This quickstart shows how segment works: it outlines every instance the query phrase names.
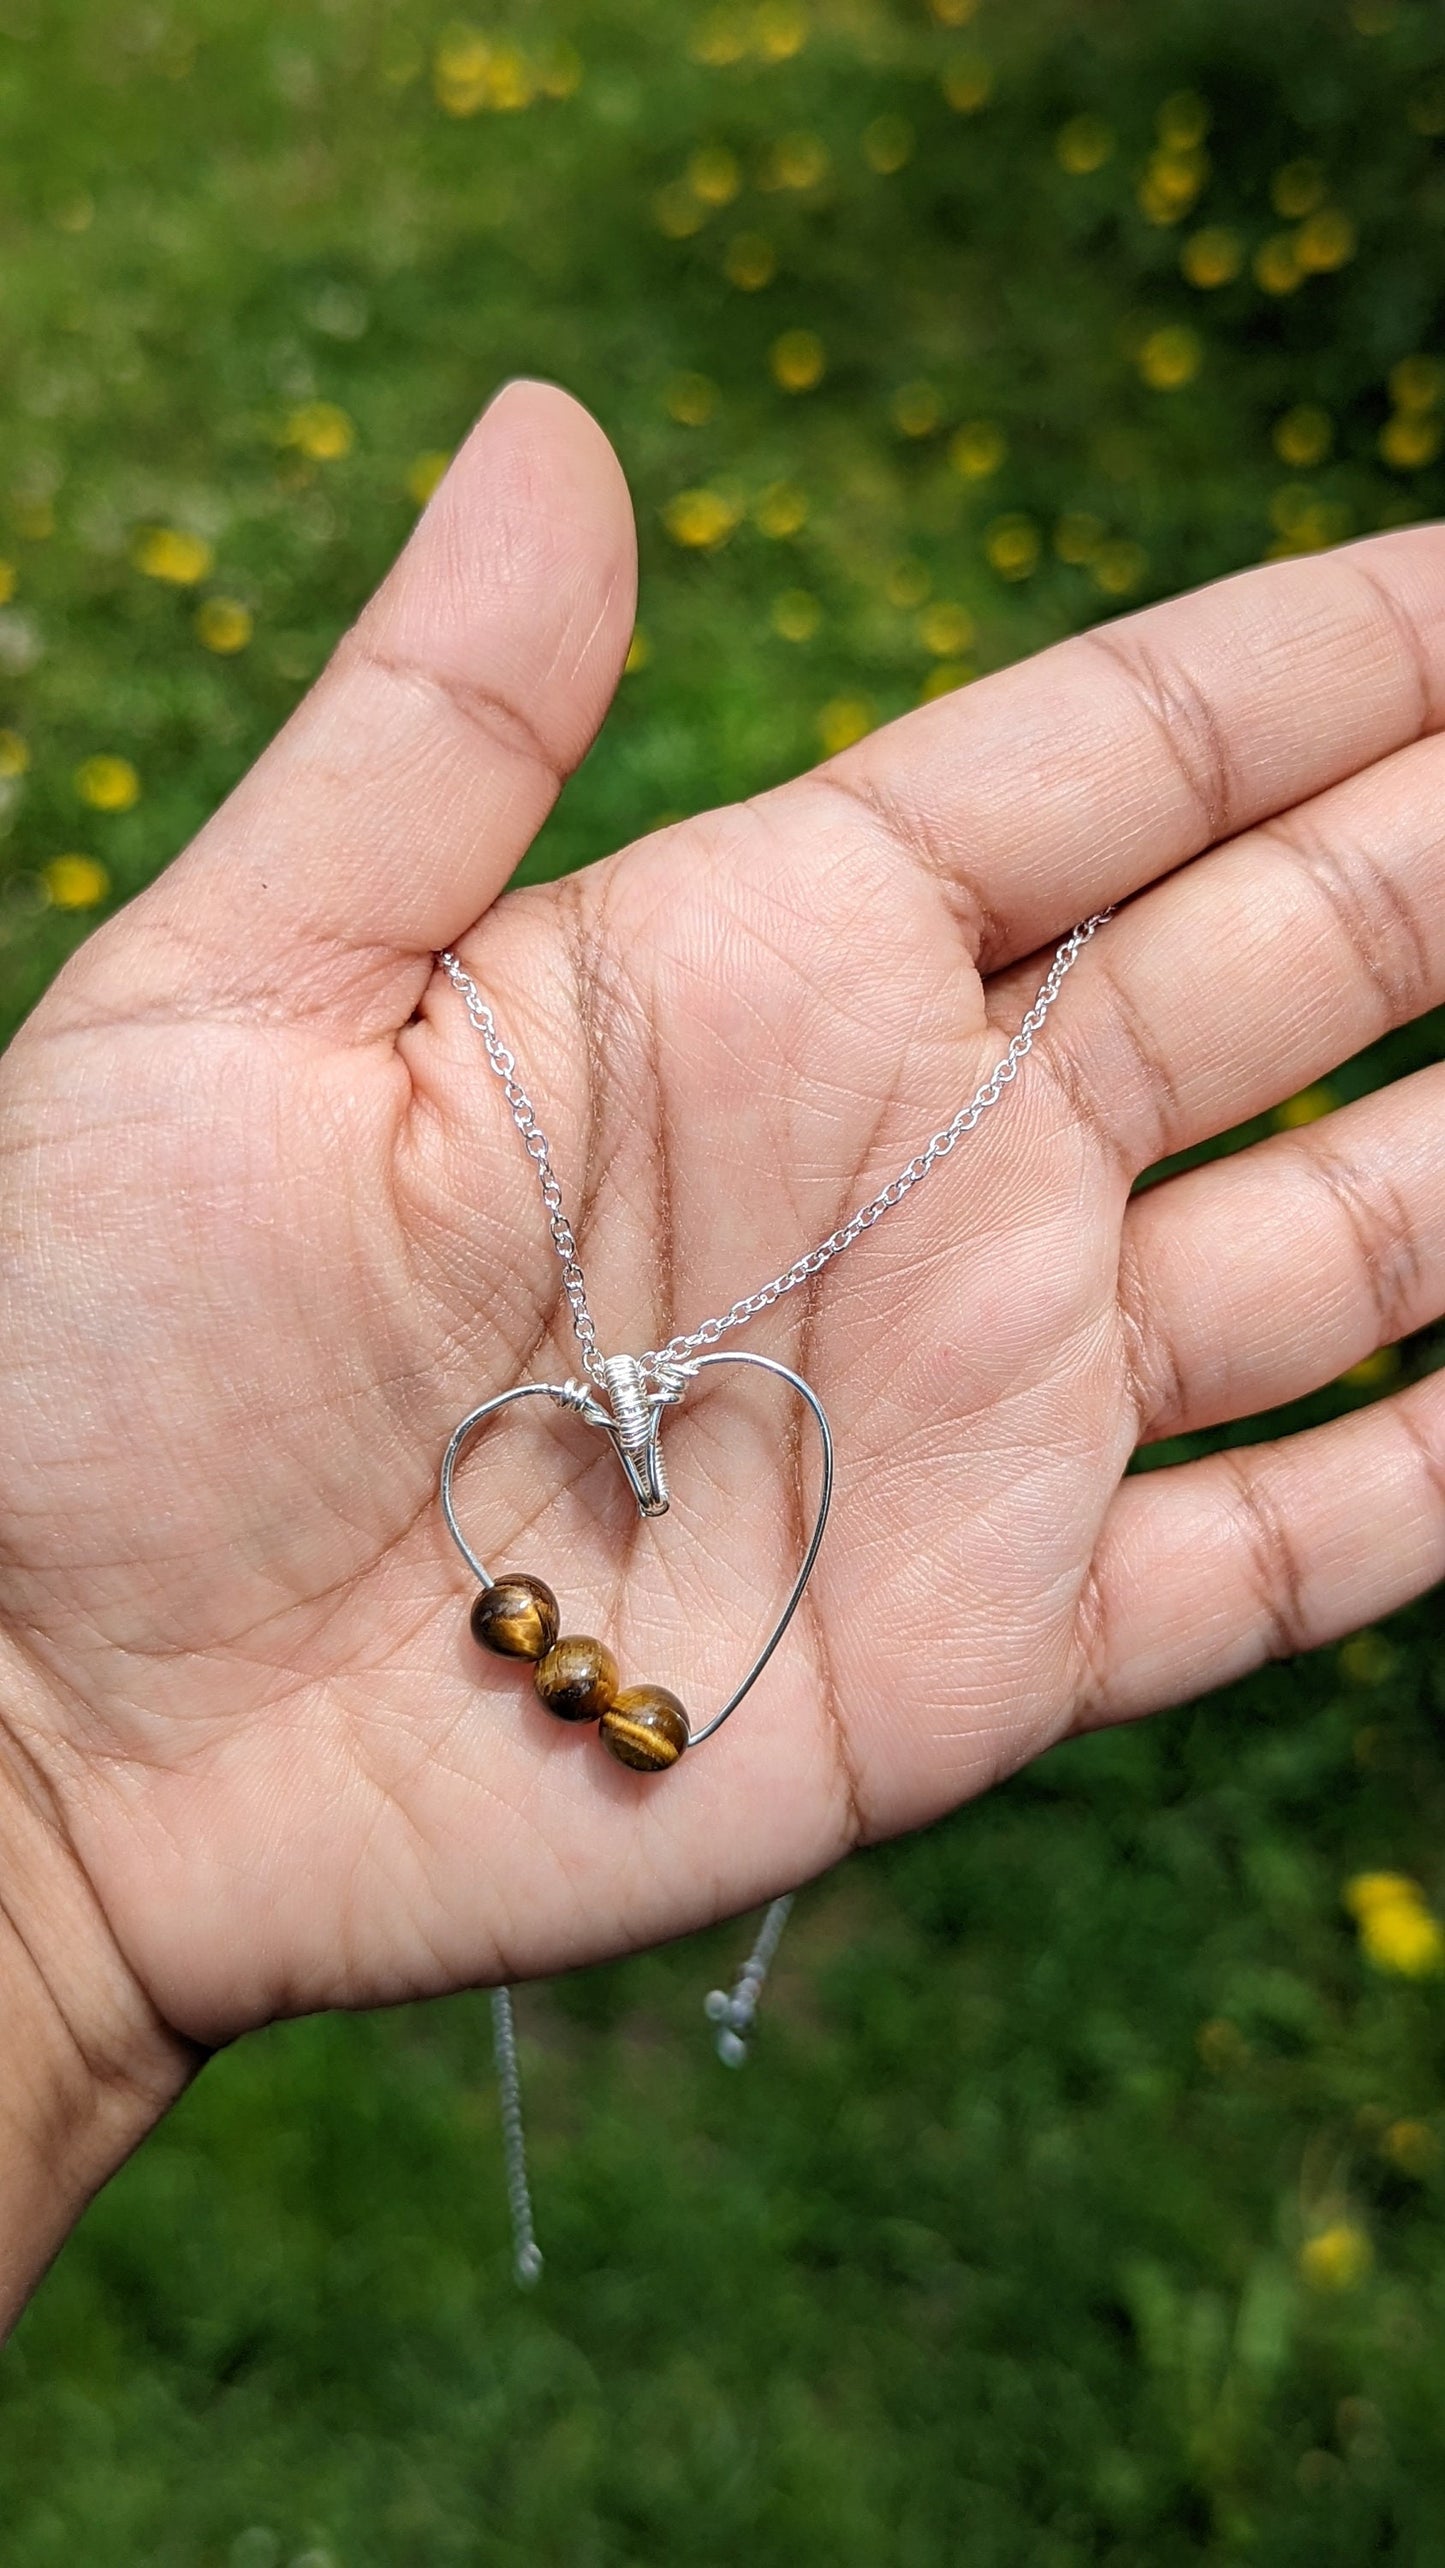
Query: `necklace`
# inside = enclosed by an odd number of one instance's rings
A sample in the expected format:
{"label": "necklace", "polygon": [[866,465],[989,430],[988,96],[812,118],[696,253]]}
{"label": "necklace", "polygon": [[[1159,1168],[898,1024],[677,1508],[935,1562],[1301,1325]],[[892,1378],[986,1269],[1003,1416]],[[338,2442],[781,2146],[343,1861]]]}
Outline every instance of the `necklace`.
{"label": "necklace", "polygon": [[[818,1274],[907,1196],[1001,1098],[1018,1073],[1081,952],[1112,914],[1107,908],[1077,925],[1058,947],[1032,1004],[987,1080],[885,1186],[818,1245],[723,1313],[639,1356],[602,1354],[575,1238],[546,1138],[516,1063],[476,982],[450,949],[437,957],[481,1040],[537,1178],[586,1379],[516,1384],[484,1400],[461,1419],[448,1441],[441,1468],[440,1497],[446,1527],[480,1589],[469,1612],[472,1634],[484,1648],[532,1665],[535,1691],[548,1710],[567,1723],[596,1722],[603,1742],[622,1765],[643,1772],[662,1771],[717,1732],[752,1688],[784,1636],[812,1572],[827,1520],[833,1481],[833,1440],[821,1401],[803,1377],[776,1359],[717,1344]],[[606,1436],[642,1517],[661,1517],[670,1503],[660,1437],[663,1421],[707,1369],[732,1363],[753,1367],[779,1378],[807,1406],[820,1443],[820,1492],[804,1557],[771,1632],[742,1680],[718,1711],[696,1723],[671,1689],[651,1683],[619,1686],[617,1665],[605,1641],[562,1633],[559,1603],[547,1582],[531,1573],[492,1574],[471,1546],[457,1516],[453,1479],[463,1451],[486,1423],[514,1402],[541,1396]],[[543,2260],[533,2230],[511,1991],[493,1990],[492,2011],[515,2276],[524,2287],[539,2280]],[[792,1903],[790,1894],[773,1900],[734,1990],[711,1992],[705,2006],[724,2063],[741,2065],[762,1986]]]}

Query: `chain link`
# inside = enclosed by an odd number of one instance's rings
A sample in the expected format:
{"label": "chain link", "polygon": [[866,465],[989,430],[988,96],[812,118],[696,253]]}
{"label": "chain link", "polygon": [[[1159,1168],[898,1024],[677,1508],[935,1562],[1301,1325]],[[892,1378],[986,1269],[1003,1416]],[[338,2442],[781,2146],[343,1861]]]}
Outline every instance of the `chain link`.
{"label": "chain link", "polygon": [[[641,1365],[656,1380],[768,1309],[817,1274],[907,1196],[1000,1099],[1018,1073],[1080,953],[1113,913],[1108,908],[1080,923],[1060,945],[1033,1002],[994,1069],[972,1097],[881,1190],[828,1237],[756,1291],[734,1302],[726,1311],[641,1356]],[[549,1143],[518,1075],[515,1057],[499,1036],[493,1013],[455,954],[446,950],[438,960],[463,1001],[501,1085],[516,1126],[535,1167],[577,1339],[587,1373],[600,1385],[605,1381],[604,1362],[588,1303],[577,1246],[551,1159]]]}

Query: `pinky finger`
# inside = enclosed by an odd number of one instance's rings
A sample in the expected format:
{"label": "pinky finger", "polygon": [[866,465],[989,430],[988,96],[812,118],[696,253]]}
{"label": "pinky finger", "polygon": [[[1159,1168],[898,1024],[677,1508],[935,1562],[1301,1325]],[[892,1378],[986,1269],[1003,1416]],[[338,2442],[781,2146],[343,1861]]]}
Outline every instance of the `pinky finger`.
{"label": "pinky finger", "polygon": [[1126,1480],[1105,1522],[1080,1632],[1088,1670],[1075,1728],[1094,1728],[1202,1694],[1271,1659],[1311,1650],[1408,1602],[1445,1575],[1445,1374],[1438,1374],[1372,1407],[1282,1440],[1228,1451]]}

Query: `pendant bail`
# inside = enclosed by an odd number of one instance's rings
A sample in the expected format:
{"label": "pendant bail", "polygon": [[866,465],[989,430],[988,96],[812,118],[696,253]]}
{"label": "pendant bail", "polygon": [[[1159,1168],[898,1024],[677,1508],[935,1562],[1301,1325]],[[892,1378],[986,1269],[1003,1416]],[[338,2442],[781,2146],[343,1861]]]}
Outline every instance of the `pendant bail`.
{"label": "pendant bail", "polygon": [[642,1365],[634,1355],[603,1358],[602,1371],[611,1414],[601,1411],[599,1421],[607,1432],[643,1517],[656,1517],[668,1512],[669,1494],[660,1447],[660,1431],[662,1411],[681,1397],[681,1383],[675,1388],[649,1390]]}

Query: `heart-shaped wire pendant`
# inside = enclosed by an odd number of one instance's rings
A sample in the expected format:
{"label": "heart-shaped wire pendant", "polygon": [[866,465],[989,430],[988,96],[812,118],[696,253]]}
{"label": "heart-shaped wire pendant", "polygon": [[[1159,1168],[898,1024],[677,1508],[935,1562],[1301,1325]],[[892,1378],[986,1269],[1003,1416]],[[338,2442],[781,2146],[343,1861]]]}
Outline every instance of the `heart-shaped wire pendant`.
{"label": "heart-shaped wire pendant", "polygon": [[[584,1382],[520,1384],[493,1396],[465,1415],[450,1437],[440,1472],[440,1502],[449,1534],[481,1587],[470,1613],[471,1632],[481,1645],[499,1654],[533,1663],[535,1690],[549,1710],[567,1722],[597,1721],[603,1742],[620,1762],[639,1771],[660,1771],[676,1763],[683,1751],[713,1736],[752,1689],[778,1647],[805,1591],[821,1543],[832,1495],[833,1443],[823,1404],[803,1377],[779,1361],[744,1350],[699,1355],[683,1365],[654,1366],[651,1385],[636,1357],[609,1358],[602,1365],[608,1405]],[[563,1633],[557,1598],[545,1581],[528,1573],[493,1575],[466,1540],[454,1504],[454,1473],[464,1450],[481,1427],[511,1404],[533,1397],[547,1398],[607,1435],[642,1516],[666,1514],[669,1496],[660,1442],[663,1416],[682,1401],[690,1384],[703,1370],[729,1364],[748,1366],[778,1377],[806,1402],[818,1432],[822,1466],[818,1501],[808,1545],[782,1609],[742,1680],[719,1710],[696,1727],[678,1697],[660,1684],[620,1685],[616,1662],[604,1641]]]}

